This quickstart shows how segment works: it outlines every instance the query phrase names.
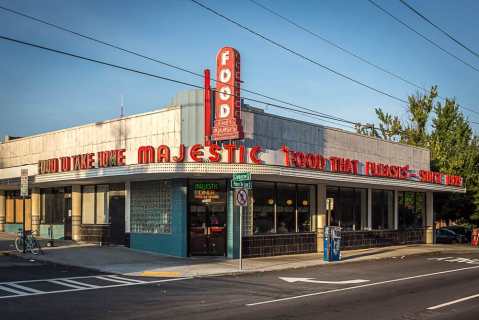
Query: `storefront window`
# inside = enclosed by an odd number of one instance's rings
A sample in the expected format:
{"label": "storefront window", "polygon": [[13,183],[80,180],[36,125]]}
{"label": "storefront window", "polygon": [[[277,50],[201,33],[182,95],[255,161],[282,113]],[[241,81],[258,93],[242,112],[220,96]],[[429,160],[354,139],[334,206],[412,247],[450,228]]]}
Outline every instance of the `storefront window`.
{"label": "storefront window", "polygon": [[109,206],[108,208],[109,200],[108,194],[109,190],[109,186],[107,185],[98,185],[96,189],[96,224],[108,224],[109,222]]}
{"label": "storefront window", "polygon": [[5,205],[5,215],[6,223],[17,224],[22,224],[23,222],[24,210],[25,212],[25,218],[26,230],[30,230],[31,220],[31,199],[27,198],[23,199],[20,195],[18,191],[7,191],[5,195],[6,196]]}
{"label": "storefront window", "polygon": [[398,192],[398,211],[399,216],[398,223],[398,227],[401,229],[419,228],[423,227],[424,216],[425,210],[425,193],[417,192]]}
{"label": "storefront window", "polygon": [[394,229],[394,192],[390,190],[372,190],[372,228],[377,230],[388,229]]}
{"label": "storefront window", "polygon": [[256,182],[255,180],[253,190],[253,225],[254,229],[253,233],[256,234],[275,233],[274,205],[274,192],[275,188],[274,183],[262,182]]}
{"label": "storefront window", "polygon": [[293,184],[283,184],[277,183],[277,198],[276,203],[277,223],[276,232],[281,233],[296,232],[296,186]]}
{"label": "storefront window", "polygon": [[170,181],[157,181],[137,182],[131,183],[131,202],[130,206],[131,214],[130,218],[131,232],[136,233],[171,233],[171,216],[172,212],[171,207],[172,186]]}
{"label": "storefront window", "polygon": [[95,211],[95,186],[93,185],[91,186],[83,186],[82,191],[82,224],[94,224],[95,222],[95,217],[94,219]]}
{"label": "storefront window", "polygon": [[297,201],[298,203],[297,208],[297,212],[298,218],[297,227],[299,232],[309,232],[313,230],[312,221],[313,221],[312,217],[315,206],[314,198],[315,187],[311,185],[298,185],[297,190]]}
{"label": "storefront window", "polygon": [[327,197],[332,199],[332,205],[330,221],[330,225],[340,226],[345,230],[360,230],[367,225],[367,189],[344,187],[327,187]]}
{"label": "storefront window", "polygon": [[82,224],[109,224],[109,185],[89,185],[87,186],[83,186],[82,191]]}
{"label": "storefront window", "polygon": [[315,189],[314,185],[301,185],[282,183],[262,182],[254,181],[253,190],[253,234],[280,233],[307,232],[313,231],[312,216],[316,207],[315,196]]}
{"label": "storefront window", "polygon": [[50,189],[40,189],[41,205],[41,224],[60,224],[64,223],[64,204],[65,192],[63,188],[54,188]]}
{"label": "storefront window", "polygon": [[7,192],[6,195],[6,223],[15,223],[15,200],[16,196],[14,192]]}

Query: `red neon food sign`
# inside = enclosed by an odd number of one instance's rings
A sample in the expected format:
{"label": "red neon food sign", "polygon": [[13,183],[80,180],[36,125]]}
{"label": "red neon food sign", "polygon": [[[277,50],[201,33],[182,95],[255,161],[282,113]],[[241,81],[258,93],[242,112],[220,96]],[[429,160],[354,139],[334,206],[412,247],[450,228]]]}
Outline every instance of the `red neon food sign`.
{"label": "red neon food sign", "polygon": [[243,131],[241,123],[240,114],[241,101],[240,98],[240,55],[238,51],[230,47],[224,47],[218,52],[217,59],[217,65],[215,109],[215,118],[212,137],[214,141],[234,140],[243,138]]}

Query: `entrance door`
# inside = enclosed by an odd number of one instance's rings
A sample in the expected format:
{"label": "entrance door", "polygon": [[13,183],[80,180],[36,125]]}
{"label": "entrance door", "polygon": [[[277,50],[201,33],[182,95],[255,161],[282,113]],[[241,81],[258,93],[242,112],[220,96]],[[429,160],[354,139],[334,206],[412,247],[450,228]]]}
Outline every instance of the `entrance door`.
{"label": "entrance door", "polygon": [[111,236],[110,241],[115,244],[125,245],[125,195],[117,195],[111,195],[109,205],[109,211],[111,232]]}
{"label": "entrance door", "polygon": [[200,181],[190,183],[189,188],[189,208],[188,212],[189,216],[189,250],[190,255],[201,255],[222,256],[226,255],[226,186],[224,181]]}
{"label": "entrance door", "polygon": [[71,194],[69,194],[65,193],[64,200],[64,239],[69,240],[73,239],[72,238],[72,203]]}

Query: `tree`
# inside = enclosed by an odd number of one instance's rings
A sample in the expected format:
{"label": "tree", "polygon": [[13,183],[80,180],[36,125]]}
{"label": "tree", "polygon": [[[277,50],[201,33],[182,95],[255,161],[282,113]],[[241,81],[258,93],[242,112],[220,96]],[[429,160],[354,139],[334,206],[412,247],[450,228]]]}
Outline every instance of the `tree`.
{"label": "tree", "polygon": [[408,98],[408,120],[404,123],[400,121],[398,117],[385,112],[380,108],[375,109],[379,124],[379,130],[372,124],[362,128],[356,127],[357,132],[390,141],[397,141],[416,146],[428,147],[431,151],[431,169],[449,174],[462,176],[467,190],[467,194],[448,193],[436,194],[435,201],[441,209],[437,212],[439,218],[456,220],[461,219],[479,221],[479,138],[474,135],[469,123],[460,110],[458,105],[454,99],[446,99],[443,104],[434,101],[438,97],[437,86],[433,86],[426,94],[417,94]]}

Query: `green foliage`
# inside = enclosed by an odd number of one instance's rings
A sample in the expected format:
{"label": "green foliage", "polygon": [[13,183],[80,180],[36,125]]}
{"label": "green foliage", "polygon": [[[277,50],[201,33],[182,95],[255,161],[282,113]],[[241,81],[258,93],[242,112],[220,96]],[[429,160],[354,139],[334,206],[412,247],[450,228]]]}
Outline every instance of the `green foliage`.
{"label": "green foliage", "polygon": [[467,194],[438,193],[435,199],[438,210],[438,218],[457,220],[461,219],[479,221],[479,138],[474,135],[469,123],[460,110],[458,105],[454,99],[447,99],[442,103],[434,101],[438,95],[437,86],[433,86],[427,94],[417,94],[408,98],[408,118],[407,122],[401,122],[398,117],[385,112],[380,108],[375,109],[379,124],[379,129],[371,124],[356,128],[359,133],[377,137],[389,141],[397,141],[416,146],[428,147],[431,151],[431,169],[449,174],[463,176],[467,190]]}

